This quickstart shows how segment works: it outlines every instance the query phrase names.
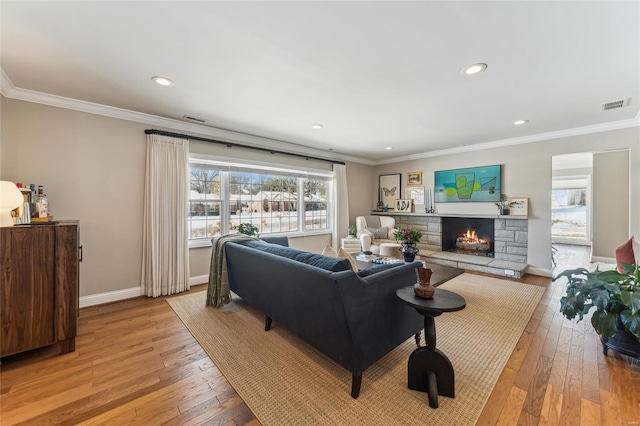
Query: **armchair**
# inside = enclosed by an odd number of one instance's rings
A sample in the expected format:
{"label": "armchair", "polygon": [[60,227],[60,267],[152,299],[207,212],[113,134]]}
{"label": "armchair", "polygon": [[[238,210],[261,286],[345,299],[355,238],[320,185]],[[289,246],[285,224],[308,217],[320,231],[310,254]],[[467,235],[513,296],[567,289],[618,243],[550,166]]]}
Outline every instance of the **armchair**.
{"label": "armchair", "polygon": [[380,244],[385,243],[391,243],[395,242],[393,236],[395,229],[395,218],[387,216],[377,216],[370,215],[366,216],[360,216],[356,217],[356,235],[360,240],[363,251],[370,251],[376,254],[380,254]]}

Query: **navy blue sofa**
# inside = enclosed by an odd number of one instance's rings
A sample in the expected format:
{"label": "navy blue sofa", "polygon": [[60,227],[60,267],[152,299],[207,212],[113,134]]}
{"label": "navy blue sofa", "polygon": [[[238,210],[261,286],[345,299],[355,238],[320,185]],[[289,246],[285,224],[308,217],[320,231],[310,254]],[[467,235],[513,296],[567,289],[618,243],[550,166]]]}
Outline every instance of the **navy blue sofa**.
{"label": "navy blue sofa", "polygon": [[[225,244],[229,282],[231,290],[265,315],[265,330],[269,330],[273,321],[285,327],[352,373],[352,398],[359,396],[363,371],[423,328],[423,317],[400,301],[395,294],[396,289],[414,284],[416,280],[415,268],[421,263],[385,265],[374,266],[358,273],[352,271],[348,261],[306,252],[279,245],[256,240]],[[286,238],[278,243],[286,244]]]}

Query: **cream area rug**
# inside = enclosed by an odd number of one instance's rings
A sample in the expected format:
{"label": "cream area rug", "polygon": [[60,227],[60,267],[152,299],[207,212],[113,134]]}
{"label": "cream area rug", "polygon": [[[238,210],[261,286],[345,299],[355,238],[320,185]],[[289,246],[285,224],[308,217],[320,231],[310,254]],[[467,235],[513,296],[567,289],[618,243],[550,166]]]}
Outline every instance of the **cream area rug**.
{"label": "cream area rug", "polygon": [[237,297],[222,309],[205,306],[205,291],[166,300],[261,423],[265,425],[435,425],[471,425],[476,422],[504,366],[520,337],[545,289],[536,286],[466,273],[443,284],[442,288],[458,293],[466,299],[466,308],[458,312],[446,313],[436,318],[437,347],[449,357],[455,369],[456,398],[439,397],[439,409],[429,408],[427,393],[410,390],[407,386],[407,364],[409,356],[416,347],[414,339],[410,338],[363,373],[361,393],[357,400],[350,397],[352,374],[275,322],[269,332],[264,332],[264,316]]}

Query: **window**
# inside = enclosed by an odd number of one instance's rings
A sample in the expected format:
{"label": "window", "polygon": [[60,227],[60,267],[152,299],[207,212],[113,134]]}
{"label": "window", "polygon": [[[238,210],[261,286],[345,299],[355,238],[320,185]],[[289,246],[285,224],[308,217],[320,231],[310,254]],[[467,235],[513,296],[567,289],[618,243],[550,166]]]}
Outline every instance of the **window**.
{"label": "window", "polygon": [[260,234],[320,232],[330,230],[330,204],[328,198],[328,189],[332,174],[325,172],[305,172],[270,167],[223,163],[194,158],[190,159],[189,239],[207,241],[216,236],[229,233],[241,223],[251,223],[259,229]]}
{"label": "window", "polygon": [[585,242],[590,240],[589,223],[589,193],[590,191],[589,180],[587,176],[573,176],[575,177],[553,178],[552,183],[552,239],[557,242],[570,243]]}

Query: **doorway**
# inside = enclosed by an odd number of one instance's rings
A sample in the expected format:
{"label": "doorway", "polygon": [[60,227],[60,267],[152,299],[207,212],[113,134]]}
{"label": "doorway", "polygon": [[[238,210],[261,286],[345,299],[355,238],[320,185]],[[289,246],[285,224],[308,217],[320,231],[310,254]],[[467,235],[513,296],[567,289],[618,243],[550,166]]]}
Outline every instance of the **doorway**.
{"label": "doorway", "polygon": [[552,210],[551,214],[552,224],[552,242],[560,244],[591,245],[592,191],[591,184],[593,169],[593,155],[589,152],[572,154],[552,156]]}

